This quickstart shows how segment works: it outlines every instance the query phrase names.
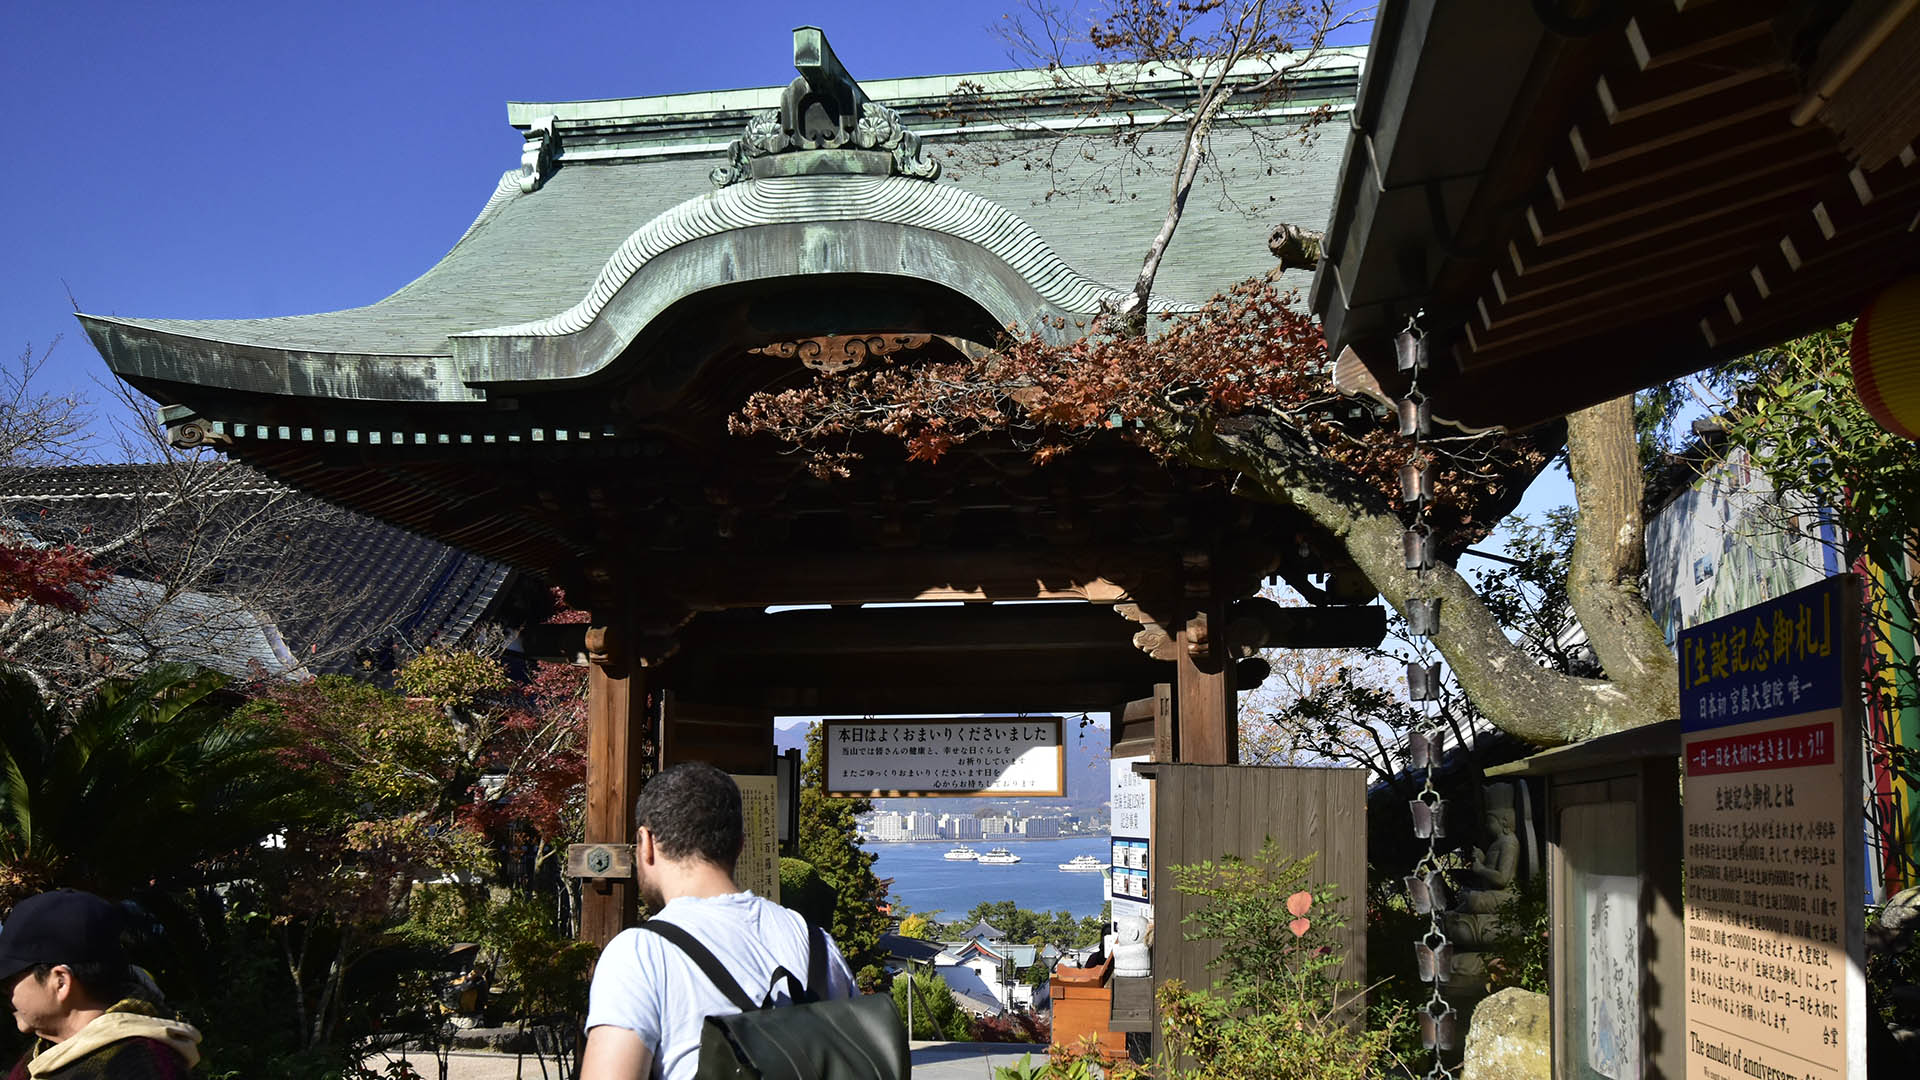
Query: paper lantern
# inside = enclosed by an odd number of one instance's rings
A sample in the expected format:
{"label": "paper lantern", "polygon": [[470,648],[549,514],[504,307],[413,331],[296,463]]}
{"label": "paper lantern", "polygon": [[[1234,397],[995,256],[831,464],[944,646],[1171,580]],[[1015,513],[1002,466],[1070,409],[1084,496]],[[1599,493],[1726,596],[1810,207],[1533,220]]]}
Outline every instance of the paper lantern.
{"label": "paper lantern", "polygon": [[1850,341],[1851,366],[1857,393],[1871,416],[1887,430],[1910,440],[1920,439],[1920,278],[1908,278],[1887,288],[1869,304],[1858,319]]}

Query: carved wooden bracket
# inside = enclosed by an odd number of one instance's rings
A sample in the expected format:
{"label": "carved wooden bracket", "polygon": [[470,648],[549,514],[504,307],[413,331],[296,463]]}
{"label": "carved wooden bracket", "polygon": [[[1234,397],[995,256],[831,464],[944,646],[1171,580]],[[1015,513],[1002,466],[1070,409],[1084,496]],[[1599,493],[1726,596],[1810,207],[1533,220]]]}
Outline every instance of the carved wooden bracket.
{"label": "carved wooden bracket", "polygon": [[1186,647],[1189,655],[1195,662],[1206,662],[1212,657],[1215,645],[1207,612],[1196,612],[1187,620],[1185,630]]}
{"label": "carved wooden bracket", "polygon": [[620,657],[620,635],[612,626],[589,626],[585,633],[585,648],[589,662],[602,667],[616,663]]}
{"label": "carved wooden bracket", "polygon": [[1142,628],[1132,636],[1132,643],[1143,652],[1156,660],[1171,661],[1175,659],[1177,645],[1173,634],[1157,622],[1136,603],[1122,603],[1114,605],[1114,611],[1122,617],[1141,624]]}
{"label": "carved wooden bracket", "polygon": [[927,345],[934,335],[926,333],[894,333],[855,335],[824,335],[788,341],[776,342],[750,349],[750,353],[784,359],[798,359],[809,369],[829,374],[835,374],[859,368],[868,358],[886,356],[897,352],[917,350]]}

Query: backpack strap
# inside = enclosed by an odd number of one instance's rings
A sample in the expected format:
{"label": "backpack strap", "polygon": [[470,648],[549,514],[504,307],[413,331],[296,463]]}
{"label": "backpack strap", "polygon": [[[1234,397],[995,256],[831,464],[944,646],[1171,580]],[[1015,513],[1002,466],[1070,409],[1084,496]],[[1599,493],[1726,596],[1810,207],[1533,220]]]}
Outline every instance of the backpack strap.
{"label": "backpack strap", "polygon": [[692,960],[708,979],[731,1003],[744,1012],[757,1010],[761,1006],[751,1000],[732,976],[711,952],[684,929],[674,924],[655,918],[638,923],[639,928],[656,934],[677,947]]}
{"label": "backpack strap", "polygon": [[828,982],[825,937],[824,931],[809,920],[807,924],[809,941],[808,975],[806,989],[812,1002],[828,1000]]}
{"label": "backpack strap", "polygon": [[790,996],[796,1002],[804,1000],[804,989],[796,978],[783,967],[776,967],[770,976],[768,996],[756,1004],[713,954],[684,928],[657,918],[652,918],[638,924],[641,929],[651,931],[677,947],[688,956],[722,995],[744,1013],[767,1007],[771,1002],[773,989],[784,979]]}

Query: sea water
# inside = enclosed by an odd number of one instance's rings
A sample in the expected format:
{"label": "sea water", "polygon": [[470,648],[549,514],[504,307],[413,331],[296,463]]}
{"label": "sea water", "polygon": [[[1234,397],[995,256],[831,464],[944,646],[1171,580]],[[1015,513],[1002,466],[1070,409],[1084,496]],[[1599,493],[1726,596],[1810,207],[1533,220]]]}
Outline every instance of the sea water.
{"label": "sea water", "polygon": [[868,842],[861,847],[878,855],[873,869],[878,878],[894,878],[891,893],[912,913],[931,914],[938,909],[940,921],[960,921],[975,904],[1010,900],[1022,908],[1043,912],[1064,910],[1076,917],[1099,914],[1104,900],[1104,874],[1089,872],[1063,872],[1057,866],[1083,854],[1109,861],[1109,842],[1101,835],[1026,840],[998,838],[965,843],[980,854],[1000,845],[1022,858],[1020,863],[1001,865],[945,860],[944,855],[956,845],[951,841]]}

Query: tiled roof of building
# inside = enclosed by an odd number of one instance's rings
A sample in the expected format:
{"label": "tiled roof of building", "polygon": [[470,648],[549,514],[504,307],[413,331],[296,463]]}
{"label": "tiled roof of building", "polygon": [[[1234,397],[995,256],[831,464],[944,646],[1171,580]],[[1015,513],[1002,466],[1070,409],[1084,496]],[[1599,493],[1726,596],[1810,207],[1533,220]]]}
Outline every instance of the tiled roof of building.
{"label": "tiled roof of building", "polygon": [[[201,657],[180,656],[238,676],[256,666],[272,673],[303,669],[318,673],[389,667],[402,658],[393,649],[462,643],[507,591],[510,571],[502,565],[366,517],[336,511],[303,525],[297,544],[300,610],[261,611],[204,591],[188,591],[162,599],[156,586],[138,579],[138,567],[126,568],[99,596],[100,611],[89,618],[104,635],[127,634],[137,608],[164,605],[170,622],[208,627]],[[154,498],[167,465],[96,465],[27,470],[10,473],[0,495],[0,509],[29,531],[57,541],[85,528],[106,529],[138,500]],[[226,462],[201,489],[211,496],[280,497],[290,490],[241,465]],[[220,574],[244,587],[254,560],[273,561],[280,552],[242,551]]]}
{"label": "tiled roof of building", "polygon": [[[526,127],[533,112],[552,109],[560,115],[557,153],[548,176],[532,187],[520,169],[500,177],[468,230],[439,262],[383,300],[364,307],[287,317],[235,320],[112,318],[99,321],[214,342],[325,354],[377,355],[390,359],[395,377],[457,386],[450,336],[545,320],[583,301],[631,235],[690,199],[706,204],[729,196],[713,187],[708,174],[726,159],[726,143],[779,88],[722,93],[510,107],[513,121]],[[1214,134],[1218,175],[1197,187],[1162,269],[1157,288],[1173,300],[1195,302],[1274,265],[1265,245],[1268,228],[1279,221],[1319,226],[1333,197],[1339,169],[1339,121],[1309,147],[1257,148],[1245,130],[1226,128]],[[1152,172],[1131,176],[1135,162],[1171,161],[1182,137],[1176,130],[1144,136],[1135,160],[1093,143],[1111,190],[1066,187],[1047,169],[1013,162],[992,168],[949,153],[956,142],[982,132],[976,128],[929,131],[926,154],[947,167],[937,182],[986,199],[1025,221],[1066,265],[1089,280],[1122,289],[1130,285],[1165,210],[1166,179]],[[927,124],[937,102],[926,95],[953,79],[892,80],[867,87],[882,102],[889,91],[911,97],[893,100],[909,123]],[[1358,56],[1342,52],[1312,91],[1344,110],[1357,78]],[[1223,184],[1254,179],[1258,206],[1223,206]],[[642,145],[606,148],[609,128],[635,135]],[[674,116],[661,110],[699,97],[702,109]],[[1288,283],[1305,289],[1310,275],[1296,271]]]}

